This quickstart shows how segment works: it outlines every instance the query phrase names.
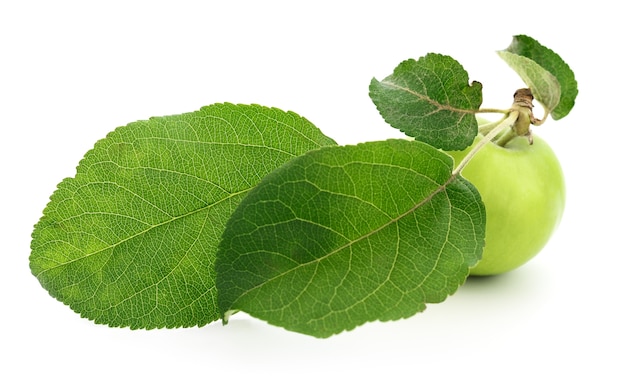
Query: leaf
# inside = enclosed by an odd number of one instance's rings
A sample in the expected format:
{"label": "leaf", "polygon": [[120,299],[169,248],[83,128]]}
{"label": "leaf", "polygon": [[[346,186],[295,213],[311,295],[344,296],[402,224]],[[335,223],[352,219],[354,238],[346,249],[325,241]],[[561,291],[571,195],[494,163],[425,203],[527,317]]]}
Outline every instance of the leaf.
{"label": "leaf", "polygon": [[424,143],[395,139],[345,147],[330,147],[308,153],[291,161],[266,177],[241,203],[228,222],[218,250],[217,269],[218,304],[226,319],[231,313],[240,310],[277,326],[318,337],[326,337],[374,320],[386,321],[409,317],[426,308],[425,304],[441,302],[464,282],[472,265],[480,258],[484,241],[485,213],[478,191],[460,176],[452,176],[452,158]]}
{"label": "leaf", "polygon": [[75,177],[62,180],[33,232],[30,261],[31,271],[49,293],[86,318],[111,326],[143,328],[202,326],[219,318],[216,301],[214,260],[218,242],[227,220],[239,202],[262,177],[292,158],[306,151],[335,143],[305,119],[293,113],[254,105],[217,104],[203,108],[195,112],[140,121],[118,128],[96,144],[80,163]]}
{"label": "leaf", "polygon": [[505,51],[497,52],[502,59],[506,61],[520,76],[524,82],[530,89],[535,99],[541,103],[547,112],[553,112],[559,103],[561,92],[558,80],[549,72],[535,62],[525,57]]}
{"label": "leaf", "polygon": [[532,38],[524,35],[516,35],[507,49],[497,52],[520,76],[531,90],[538,101],[550,112],[553,119],[558,120],[566,116],[573,108],[578,91],[574,73],[558,54],[545,47]]}
{"label": "leaf", "polygon": [[370,84],[370,97],[387,123],[412,137],[444,150],[459,150],[464,149],[471,144],[477,133],[477,126],[475,114],[482,102],[482,84],[475,82],[468,86],[468,74],[458,62],[451,57],[438,54],[428,54],[418,60],[409,59],[399,64],[391,75],[380,81],[373,79]]}

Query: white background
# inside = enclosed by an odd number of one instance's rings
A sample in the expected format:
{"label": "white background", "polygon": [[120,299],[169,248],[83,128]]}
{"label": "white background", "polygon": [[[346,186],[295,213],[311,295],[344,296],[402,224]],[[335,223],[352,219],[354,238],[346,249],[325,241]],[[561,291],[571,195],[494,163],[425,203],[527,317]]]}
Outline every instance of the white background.
{"label": "white background", "polygon": [[[625,291],[623,149],[625,142],[623,40],[626,35],[616,2],[550,2],[410,1],[349,2],[205,1],[109,1],[3,1],[0,6],[0,132],[2,149],[0,309],[0,386],[80,387],[85,386],[254,386],[393,386],[568,387],[626,387],[626,321],[623,316]],[[508,108],[513,91],[523,84],[494,51],[506,48],[514,34],[528,34],[559,53],[576,73],[580,92],[573,112],[563,120],[549,122],[534,132],[548,140],[560,158],[568,184],[567,209],[559,229],[543,252],[523,268],[501,277],[470,281],[444,303],[431,306],[423,313],[399,322],[366,324],[350,332],[322,340],[292,333],[238,313],[225,328],[218,322],[202,328],[146,331],[107,328],[85,320],[48,295],[28,270],[30,235],[56,184],[74,174],[77,163],[96,141],[118,126],[147,117],[188,112],[216,102],[255,103],[292,110],[306,117],[342,145],[401,136],[383,122],[367,94],[371,77],[385,78],[400,61],[433,52],[451,55],[484,87],[484,107]]]}

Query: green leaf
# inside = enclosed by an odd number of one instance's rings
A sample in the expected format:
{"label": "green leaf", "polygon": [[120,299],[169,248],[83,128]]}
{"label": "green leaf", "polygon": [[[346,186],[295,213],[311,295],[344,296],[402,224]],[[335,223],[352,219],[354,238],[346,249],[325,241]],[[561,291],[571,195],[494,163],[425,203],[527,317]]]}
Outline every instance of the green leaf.
{"label": "green leaf", "polygon": [[31,271],[49,293],[86,318],[111,326],[143,328],[202,326],[219,318],[216,300],[214,261],[218,242],[227,220],[240,201],[266,174],[305,151],[335,144],[308,121],[293,113],[257,106],[222,104],[205,107],[195,112],[140,121],[118,128],[96,144],[80,163],[75,177],[63,180],[54,193],[33,233],[30,262]]}
{"label": "green leaf", "polygon": [[451,57],[438,54],[428,54],[417,61],[412,59],[400,63],[391,75],[380,81],[373,79],[370,84],[370,96],[382,116],[390,125],[419,140],[444,150],[461,150],[470,145],[477,134],[477,125],[475,115],[482,102],[482,84],[475,82],[468,86],[468,74],[458,62]]}
{"label": "green leaf", "polygon": [[507,49],[499,51],[498,54],[517,72],[533,93],[535,98],[550,112],[553,119],[557,120],[567,116],[573,107],[578,93],[577,82],[573,72],[558,54],[545,47],[532,38],[524,35],[516,35]]}
{"label": "green leaf", "polygon": [[409,317],[425,309],[425,304],[441,302],[464,282],[472,265],[480,258],[484,241],[485,213],[478,191],[462,177],[452,175],[452,158],[422,142],[393,139],[343,147],[330,147],[308,153],[293,160],[269,175],[245,198],[229,220],[218,250],[217,268],[218,303],[226,321],[231,313],[240,310],[275,325],[317,337],[326,337],[374,320],[386,321]]}
{"label": "green leaf", "polygon": [[553,112],[559,103],[561,92],[559,83],[556,77],[535,62],[525,57],[505,51],[499,51],[498,53],[502,59],[506,61],[520,76],[524,82],[531,90],[535,99],[540,102],[547,112]]}

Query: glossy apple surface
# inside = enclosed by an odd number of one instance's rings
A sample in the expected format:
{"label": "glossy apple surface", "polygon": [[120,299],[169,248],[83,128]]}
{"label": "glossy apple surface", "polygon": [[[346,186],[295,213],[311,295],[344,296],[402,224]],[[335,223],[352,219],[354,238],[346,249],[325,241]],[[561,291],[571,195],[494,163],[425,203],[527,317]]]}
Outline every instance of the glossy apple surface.
{"label": "glossy apple surface", "polygon": [[[563,173],[558,159],[548,144],[536,135],[531,146],[525,137],[518,137],[512,140],[504,147],[489,143],[479,151],[462,171],[462,175],[476,186],[485,205],[487,217],[485,247],[481,261],[469,271],[471,275],[494,275],[510,271],[522,265],[538,254],[548,241],[561,220],[565,204],[565,185]],[[471,147],[463,151],[449,152],[458,164]]]}

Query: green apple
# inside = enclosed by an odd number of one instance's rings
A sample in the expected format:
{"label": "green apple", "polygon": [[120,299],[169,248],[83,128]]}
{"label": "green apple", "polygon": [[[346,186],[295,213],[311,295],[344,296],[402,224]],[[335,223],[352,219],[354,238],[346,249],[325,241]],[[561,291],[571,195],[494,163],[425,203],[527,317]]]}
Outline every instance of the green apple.
{"label": "green apple", "polygon": [[[544,140],[535,136],[532,146],[526,137],[516,137],[503,146],[490,142],[477,152],[467,165],[461,170],[461,175],[475,185],[481,196],[486,208],[486,238],[483,256],[477,265],[470,270],[470,275],[494,275],[510,271],[522,265],[539,253],[546,244],[561,220],[565,204],[565,185],[563,173],[559,162],[554,152]],[[449,152],[458,164],[473,146],[465,150]],[[473,145],[481,138],[480,134]]]}

